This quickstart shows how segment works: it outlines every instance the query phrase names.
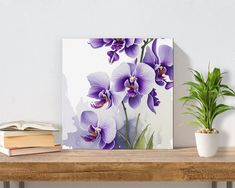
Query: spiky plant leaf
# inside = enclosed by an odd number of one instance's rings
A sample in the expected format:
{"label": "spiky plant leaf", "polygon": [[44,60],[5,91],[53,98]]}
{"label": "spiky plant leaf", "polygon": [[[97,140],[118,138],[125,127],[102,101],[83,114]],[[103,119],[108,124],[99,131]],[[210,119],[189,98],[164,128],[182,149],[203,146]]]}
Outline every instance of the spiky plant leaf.
{"label": "spiky plant leaf", "polygon": [[147,144],[146,149],[153,149],[153,142],[154,132],[153,132]]}
{"label": "spiky plant leaf", "polygon": [[147,125],[143,131],[142,131],[135,144],[134,148],[137,149],[145,149],[146,147],[146,140],[145,135],[148,129],[149,125]]}
{"label": "spiky plant leaf", "polygon": [[212,129],[212,124],[215,118],[220,114],[226,111],[234,109],[234,107],[228,105],[222,104],[217,103],[219,97],[231,96],[235,97],[235,92],[228,86],[222,83],[223,74],[219,68],[214,68],[213,71],[208,70],[207,76],[206,80],[202,74],[195,70],[191,70],[194,77],[194,81],[186,82],[185,84],[188,88],[188,95],[179,99],[184,101],[184,105],[188,105],[186,114],[190,114],[190,115],[194,116],[197,121],[190,122],[190,124],[198,126],[204,126],[205,128]]}

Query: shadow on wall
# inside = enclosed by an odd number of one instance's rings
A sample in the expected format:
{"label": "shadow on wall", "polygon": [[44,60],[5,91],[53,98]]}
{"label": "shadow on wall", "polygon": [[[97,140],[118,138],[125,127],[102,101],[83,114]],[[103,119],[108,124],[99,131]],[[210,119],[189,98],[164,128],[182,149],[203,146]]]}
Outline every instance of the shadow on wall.
{"label": "shadow on wall", "polygon": [[182,114],[185,110],[181,101],[179,101],[179,98],[186,95],[187,94],[185,85],[183,87],[183,83],[189,80],[192,80],[192,76],[189,70],[192,67],[190,63],[190,59],[188,55],[176,44],[174,44],[174,147],[193,146],[195,145],[194,133],[197,128],[190,125],[187,125],[186,122],[190,121],[191,117],[187,115]]}
{"label": "shadow on wall", "polygon": [[[234,110],[229,110],[231,111],[225,112],[225,113],[220,115],[215,118],[214,125],[217,130],[219,130],[220,133],[219,146],[228,146],[230,142],[230,138],[228,132],[226,130],[226,126],[234,126],[230,124],[226,124],[226,120],[231,117],[234,116]],[[234,88],[234,84],[231,85],[232,75],[230,70],[221,70],[227,74],[224,74],[223,81],[221,82],[228,84],[229,87],[230,85],[233,90]],[[229,105],[233,105],[233,106],[235,105],[230,103],[232,102],[227,102],[228,101],[226,100],[225,101],[221,101],[222,103],[226,103]],[[233,97],[226,97],[227,99],[231,99]],[[228,130],[230,129],[228,128],[227,128]]]}
{"label": "shadow on wall", "polygon": [[[228,133],[225,129],[224,126],[220,126],[224,124],[226,123],[224,123],[226,118],[225,117],[225,116],[229,117],[230,115],[231,117],[233,113],[234,115],[234,111],[227,111],[229,112],[224,112],[226,113],[219,116],[216,118],[215,119],[215,123],[214,121],[215,127],[218,131],[219,130],[220,135],[219,138],[220,136],[219,141],[219,146],[228,146],[230,141],[229,142],[230,138]],[[233,125],[228,125],[231,126]]]}

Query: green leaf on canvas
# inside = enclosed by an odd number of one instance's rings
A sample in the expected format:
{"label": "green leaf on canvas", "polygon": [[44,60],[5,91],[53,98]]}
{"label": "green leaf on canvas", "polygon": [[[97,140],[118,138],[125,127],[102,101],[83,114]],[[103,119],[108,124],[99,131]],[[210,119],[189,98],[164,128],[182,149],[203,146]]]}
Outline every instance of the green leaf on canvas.
{"label": "green leaf on canvas", "polygon": [[153,132],[147,144],[146,149],[153,149],[153,140],[154,132]]}
{"label": "green leaf on canvas", "polygon": [[145,149],[146,147],[146,140],[145,135],[149,126],[148,124],[143,131],[142,131],[135,144],[134,148],[137,149]]}
{"label": "green leaf on canvas", "polygon": [[134,142],[136,138],[137,134],[138,127],[140,116],[140,112],[137,117],[136,124],[132,138],[132,148],[134,146]]}

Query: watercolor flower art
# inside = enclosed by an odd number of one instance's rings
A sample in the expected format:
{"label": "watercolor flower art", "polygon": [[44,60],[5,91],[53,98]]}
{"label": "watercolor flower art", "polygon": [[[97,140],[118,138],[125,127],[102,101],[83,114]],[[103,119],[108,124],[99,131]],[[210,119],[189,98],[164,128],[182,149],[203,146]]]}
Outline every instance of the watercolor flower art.
{"label": "watercolor flower art", "polygon": [[[89,87],[85,90],[86,105],[79,103],[75,106],[78,110],[71,118],[73,125],[77,130],[68,134],[70,138],[64,142],[66,146],[76,148],[76,143],[81,142],[78,148],[83,145],[85,149],[156,149],[155,139],[161,133],[155,134],[156,130],[152,122],[152,118],[158,118],[159,111],[157,110],[163,105],[171,106],[169,101],[172,97],[173,79],[173,43],[171,39],[166,42],[162,39],[154,38],[93,38],[86,41],[86,49],[90,48],[94,54],[100,50],[102,54],[107,61],[101,65],[108,68],[106,73],[106,68],[100,68],[95,72],[86,73],[86,79],[84,79]],[[92,65],[99,67],[99,60]],[[164,118],[167,120],[168,116],[164,114]],[[162,121],[162,128],[166,121]],[[70,144],[71,140],[77,140]],[[95,70],[94,66],[89,69]],[[166,123],[166,126],[173,126]]]}

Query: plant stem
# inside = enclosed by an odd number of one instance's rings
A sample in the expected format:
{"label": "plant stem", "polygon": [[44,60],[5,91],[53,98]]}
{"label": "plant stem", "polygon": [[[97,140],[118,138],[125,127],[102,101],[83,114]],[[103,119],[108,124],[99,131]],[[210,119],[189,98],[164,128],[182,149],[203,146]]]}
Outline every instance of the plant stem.
{"label": "plant stem", "polygon": [[144,40],[144,43],[141,47],[141,52],[140,63],[143,61],[144,51],[146,47],[149,43],[153,41],[153,38],[146,38],[148,39]]}
{"label": "plant stem", "polygon": [[125,136],[124,136],[118,131],[117,130],[117,134],[121,137],[126,141],[128,149],[129,148],[131,148],[131,144],[130,144],[129,140],[126,139]]}
{"label": "plant stem", "polygon": [[125,122],[126,132],[125,136],[127,144],[127,148],[129,144],[128,145],[129,139],[129,128],[128,117],[126,108],[124,103],[122,100],[122,104],[125,115],[125,120],[126,118]]}
{"label": "plant stem", "polygon": [[134,142],[137,135],[138,127],[140,115],[140,112],[137,116],[136,124],[132,138],[132,148],[134,148]]}

